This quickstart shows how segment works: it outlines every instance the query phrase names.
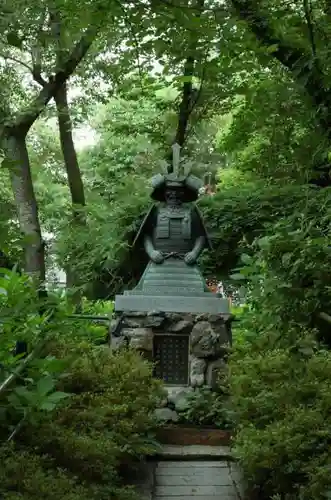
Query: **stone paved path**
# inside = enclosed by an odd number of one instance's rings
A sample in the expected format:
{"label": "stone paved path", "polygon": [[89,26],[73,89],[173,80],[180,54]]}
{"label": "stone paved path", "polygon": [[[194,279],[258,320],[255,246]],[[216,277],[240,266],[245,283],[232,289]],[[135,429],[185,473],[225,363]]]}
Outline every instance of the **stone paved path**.
{"label": "stone paved path", "polygon": [[154,500],[240,500],[240,495],[239,488],[237,484],[237,473],[228,461],[212,460],[195,461],[184,460],[182,461],[158,461],[155,472]]}
{"label": "stone paved path", "polygon": [[232,457],[229,448],[220,446],[203,446],[199,445],[183,446],[164,445],[161,452],[155,457],[155,461],[150,461],[142,469],[137,471],[136,479],[130,476],[130,484],[135,484],[142,500],[243,500],[242,481],[241,474]]}

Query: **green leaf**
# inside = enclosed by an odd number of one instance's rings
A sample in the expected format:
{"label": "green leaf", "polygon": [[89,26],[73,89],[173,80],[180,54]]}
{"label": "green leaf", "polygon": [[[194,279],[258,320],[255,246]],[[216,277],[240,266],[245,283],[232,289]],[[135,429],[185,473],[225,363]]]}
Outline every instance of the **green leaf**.
{"label": "green leaf", "polygon": [[53,390],[55,384],[53,378],[50,376],[46,376],[39,380],[37,384],[37,391],[40,396],[44,396],[46,395]]}
{"label": "green leaf", "polygon": [[56,404],[48,401],[45,401],[40,405],[39,409],[43,411],[52,411],[56,408]]}
{"label": "green leaf", "polygon": [[27,401],[31,402],[33,397],[33,393],[23,386],[19,386],[14,389],[13,393],[17,395],[18,398],[23,399]]}
{"label": "green leaf", "polygon": [[278,44],[274,44],[269,46],[266,48],[267,53],[271,54],[277,51],[279,47],[278,48]]}
{"label": "green leaf", "polygon": [[257,241],[258,246],[262,249],[265,249],[269,248],[270,244],[270,237],[268,236],[264,236],[266,237],[259,238]]}
{"label": "green leaf", "polygon": [[314,352],[313,348],[309,347],[302,347],[298,349],[298,353],[299,352],[303,355],[309,357],[313,355],[314,353]]}
{"label": "green leaf", "polygon": [[71,396],[71,394],[59,391],[58,391],[49,395],[46,400],[47,402],[51,402],[55,404]]}
{"label": "green leaf", "polygon": [[252,263],[252,259],[253,260],[251,256],[245,253],[244,252],[241,256],[241,259],[244,264],[248,264],[248,265]]}
{"label": "green leaf", "polygon": [[282,257],[282,263],[286,268],[290,263],[292,255],[291,253],[285,253]]}
{"label": "green leaf", "polygon": [[246,279],[243,275],[239,273],[235,273],[235,274],[230,275],[230,278],[237,281],[241,280],[245,280]]}

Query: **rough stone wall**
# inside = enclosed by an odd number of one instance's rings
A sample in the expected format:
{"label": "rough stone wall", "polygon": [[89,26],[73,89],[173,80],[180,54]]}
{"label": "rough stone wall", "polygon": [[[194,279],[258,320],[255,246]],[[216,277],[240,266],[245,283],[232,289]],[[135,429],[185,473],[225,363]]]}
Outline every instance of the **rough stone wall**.
{"label": "rough stone wall", "polygon": [[111,328],[111,346],[116,349],[123,345],[129,345],[139,351],[149,360],[153,360],[153,339],[156,334],[170,335],[179,334],[187,334],[189,338],[189,386],[193,388],[205,385],[214,388],[218,372],[225,367],[225,358],[232,342],[230,325],[229,320],[220,315],[180,313],[171,313],[151,312],[147,313],[135,312],[129,312],[122,315],[117,315],[113,321]]}

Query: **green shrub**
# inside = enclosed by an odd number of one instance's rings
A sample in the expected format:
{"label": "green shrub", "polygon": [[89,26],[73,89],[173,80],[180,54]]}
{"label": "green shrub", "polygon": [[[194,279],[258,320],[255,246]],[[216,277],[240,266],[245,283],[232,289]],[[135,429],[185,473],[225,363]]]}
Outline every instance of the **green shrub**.
{"label": "green shrub", "polygon": [[228,398],[224,391],[225,390],[212,391],[207,387],[197,388],[193,393],[188,395],[186,408],[178,412],[180,418],[180,422],[192,424],[200,426],[215,426],[222,429],[228,429],[232,427],[231,415],[228,403]]}
{"label": "green shrub", "polygon": [[315,316],[330,303],[330,213],[328,193],[323,193],[324,203],[319,205],[307,201],[306,213],[295,213],[269,228],[264,237],[254,243],[251,249],[251,255],[244,256],[245,266],[239,271],[248,284],[250,309],[236,332],[233,352],[230,358],[230,387],[237,426],[235,440],[235,450],[241,462],[250,490],[257,492],[259,498],[271,498],[289,500],[325,500],[331,492],[330,455],[331,433],[331,354],[319,340],[321,335],[313,328]]}
{"label": "green shrub", "polygon": [[[77,357],[73,362],[69,372],[59,383],[59,388],[63,391],[72,394],[65,407],[43,417],[35,426],[31,425],[27,426],[22,437],[25,445],[41,456],[45,454],[53,459],[56,466],[68,471],[82,483],[97,484],[98,500],[102,498],[104,488],[106,499],[111,494],[128,494],[127,490],[118,490],[121,484],[119,472],[123,470],[123,464],[127,468],[134,465],[136,461],[154,452],[157,448],[153,432],[156,425],[154,410],[161,395],[161,384],[152,378],[151,366],[140,358],[138,354],[129,350],[121,353],[111,353],[110,349],[105,347],[92,347],[87,343],[77,348]],[[73,348],[67,341],[62,345],[52,346],[58,357],[67,357]]]}
{"label": "green shrub", "polygon": [[38,456],[31,451],[25,451],[13,446],[2,446],[0,449],[0,487],[1,497],[5,500],[39,500],[42,498],[49,500],[89,500],[93,496],[93,491],[86,486],[79,483],[78,479],[63,470],[52,467],[52,461],[47,457]]}
{"label": "green shrub", "polygon": [[301,332],[296,348],[277,345],[276,336],[268,336],[268,342],[262,349],[261,338],[250,341],[236,349],[230,363],[232,399],[237,414],[238,424],[236,439],[236,451],[240,459],[250,487],[261,490],[267,499],[277,492],[283,498],[312,500],[323,499],[331,487],[330,467],[331,461],[330,451],[331,437],[331,352],[318,348],[310,332]]}
{"label": "green shrub", "polygon": [[[2,270],[0,280],[0,383],[7,381],[2,388],[0,394],[0,440],[12,439],[19,431],[24,423],[26,425],[40,413],[51,411],[70,395],[57,391],[56,384],[59,376],[67,367],[67,362],[42,354],[42,347],[57,337],[63,326],[62,312],[55,316],[53,321],[49,321],[52,306],[60,304],[57,298],[53,297],[45,314],[39,314],[40,303],[37,292],[31,279],[25,275],[21,276],[14,272]],[[14,380],[8,385],[13,370],[19,370],[22,363],[22,355],[13,355],[16,342],[26,343],[32,358],[26,358],[29,362]]]}
{"label": "green shrub", "polygon": [[[4,373],[0,373],[0,383],[8,376],[10,370],[21,361],[12,357],[9,350],[12,346],[12,338],[26,338],[33,349],[41,340],[45,341],[38,355],[28,363],[21,374],[0,396],[0,497],[6,500],[36,500],[40,498],[72,500],[107,500],[112,499],[129,500],[137,496],[131,487],[123,486],[122,476],[125,472],[130,475],[130,469],[141,459],[154,452],[158,445],[154,438],[154,429],[157,425],[153,412],[162,394],[161,383],[153,379],[151,366],[132,350],[113,354],[108,346],[95,346],[94,327],[89,323],[72,322],[65,318],[66,304],[57,300],[58,309],[49,322],[38,314],[38,303],[32,286],[26,278],[11,274],[3,284],[2,305],[2,334],[0,338],[0,361],[6,363]],[[10,446],[4,443],[14,431]]]}

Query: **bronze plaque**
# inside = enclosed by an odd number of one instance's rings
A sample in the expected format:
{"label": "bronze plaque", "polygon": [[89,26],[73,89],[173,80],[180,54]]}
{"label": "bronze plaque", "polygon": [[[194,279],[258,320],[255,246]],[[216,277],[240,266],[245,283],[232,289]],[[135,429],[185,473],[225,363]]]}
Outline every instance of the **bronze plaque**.
{"label": "bronze plaque", "polygon": [[176,334],[172,335],[154,335],[154,353],[153,360],[155,364],[154,374],[156,378],[163,380],[165,384],[172,385],[188,385],[188,369],[189,347],[189,336]]}

